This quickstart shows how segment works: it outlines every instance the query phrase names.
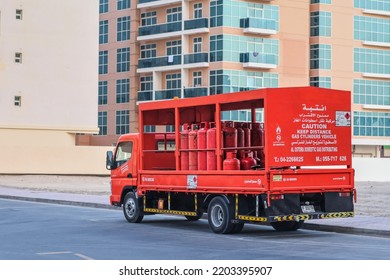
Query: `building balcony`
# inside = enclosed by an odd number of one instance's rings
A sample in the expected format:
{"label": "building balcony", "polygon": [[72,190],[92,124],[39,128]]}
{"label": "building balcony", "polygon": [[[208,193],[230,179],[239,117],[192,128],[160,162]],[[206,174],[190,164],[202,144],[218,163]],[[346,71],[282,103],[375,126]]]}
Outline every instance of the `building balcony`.
{"label": "building balcony", "polygon": [[184,23],[184,29],[183,34],[189,35],[189,34],[208,33],[209,31],[208,18],[198,18],[200,19],[196,19],[186,20]]}
{"label": "building balcony", "polygon": [[155,100],[159,100],[172,99],[175,97],[181,97],[181,89],[169,89],[167,90],[159,90],[155,91]]}
{"label": "building balcony", "polygon": [[272,54],[261,54],[254,52],[248,53],[250,52],[246,53],[241,53],[240,56],[240,62],[244,63],[243,64],[243,67],[248,68],[273,69],[277,67],[277,56]]}
{"label": "building balcony", "polygon": [[137,71],[138,73],[142,73],[156,71],[167,71],[179,69],[181,68],[181,55],[171,55],[169,56],[139,59],[138,62],[138,67]]}
{"label": "building balcony", "polygon": [[149,101],[153,100],[153,91],[138,91],[138,96],[137,101]]}
{"label": "building balcony", "polygon": [[137,40],[153,40],[172,37],[181,36],[182,32],[182,23],[180,20],[179,22],[175,22],[155,25],[145,26],[143,26],[139,27]]}
{"label": "building balcony", "polygon": [[209,66],[209,62],[208,53],[191,53],[193,54],[188,54],[184,55],[184,63],[183,68],[192,68],[203,67],[207,67]]}
{"label": "building balcony", "polygon": [[139,0],[137,6],[138,9],[144,8],[157,7],[166,6],[177,3],[181,3],[183,1],[179,0]]}
{"label": "building balcony", "polygon": [[274,20],[269,19],[253,18],[244,18],[240,20],[240,27],[244,29],[244,33],[258,34],[263,35],[272,35],[276,34],[278,29],[278,25],[276,21]]}
{"label": "building balcony", "polygon": [[198,97],[203,96],[207,96],[208,94],[208,88],[206,87],[195,87],[191,88],[185,88],[184,91],[184,98]]}

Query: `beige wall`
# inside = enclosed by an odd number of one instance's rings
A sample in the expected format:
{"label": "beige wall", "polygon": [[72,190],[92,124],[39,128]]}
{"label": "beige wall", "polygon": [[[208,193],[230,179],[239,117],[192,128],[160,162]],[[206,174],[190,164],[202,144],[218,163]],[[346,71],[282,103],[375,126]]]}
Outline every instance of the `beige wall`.
{"label": "beige wall", "polygon": [[0,129],[0,148],[1,152],[0,169],[0,174],[75,174],[106,175],[110,173],[105,169],[105,155],[107,150],[113,150],[114,147],[75,146],[75,135],[63,130],[45,130],[23,129]]}
{"label": "beige wall", "polygon": [[[0,163],[0,173],[90,174],[106,174],[104,160],[104,148],[86,147],[76,146],[76,133],[88,134],[97,133],[98,47],[99,0],[49,0],[0,0],[0,148],[2,159]],[[15,52],[22,52],[22,63],[15,63]],[[21,106],[14,106],[14,96],[22,96]],[[20,9],[24,12],[22,20],[16,20],[16,9]]]}

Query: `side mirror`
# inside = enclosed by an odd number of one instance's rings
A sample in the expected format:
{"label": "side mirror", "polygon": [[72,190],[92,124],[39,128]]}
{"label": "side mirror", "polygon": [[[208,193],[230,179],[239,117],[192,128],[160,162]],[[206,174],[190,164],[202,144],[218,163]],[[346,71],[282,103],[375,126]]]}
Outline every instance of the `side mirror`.
{"label": "side mirror", "polygon": [[115,169],[113,158],[113,152],[111,151],[107,151],[106,156],[106,169],[108,170]]}

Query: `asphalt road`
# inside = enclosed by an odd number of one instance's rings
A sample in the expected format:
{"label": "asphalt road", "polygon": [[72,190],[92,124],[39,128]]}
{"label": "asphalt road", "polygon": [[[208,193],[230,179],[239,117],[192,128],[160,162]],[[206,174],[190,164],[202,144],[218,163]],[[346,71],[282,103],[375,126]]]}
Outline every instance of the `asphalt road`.
{"label": "asphalt road", "polygon": [[318,259],[323,260],[367,259],[382,260],[390,260],[390,238],[383,238],[304,230],[293,232],[276,232],[269,226],[245,225],[243,233],[235,235],[218,235],[210,232],[206,219],[191,223],[183,217],[177,217],[162,215],[146,216],[141,224],[130,224],[125,221],[121,211],[112,210],[7,200],[0,199],[0,260],[77,260],[82,259],[119,260],[124,259],[153,260],[158,259],[173,260],[178,259],[186,260],[193,259],[208,260],[237,259],[302,260]]}

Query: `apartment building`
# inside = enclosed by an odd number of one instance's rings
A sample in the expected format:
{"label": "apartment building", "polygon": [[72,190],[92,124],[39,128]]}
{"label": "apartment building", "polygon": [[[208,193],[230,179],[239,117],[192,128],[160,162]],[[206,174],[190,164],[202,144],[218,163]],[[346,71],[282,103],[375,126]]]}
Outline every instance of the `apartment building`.
{"label": "apartment building", "polygon": [[[387,155],[386,145],[390,145],[390,0],[358,0],[352,1],[330,0],[264,0],[260,1],[216,0],[100,0],[99,120],[100,135],[92,137],[91,144],[97,145],[114,143],[119,134],[138,131],[137,106],[139,102],[220,94],[267,87],[315,86],[353,91],[353,151],[356,156],[377,157]],[[227,119],[244,121],[249,120],[251,114],[241,111],[222,116]],[[149,131],[156,129],[150,126]]]}
{"label": "apartment building", "polygon": [[95,153],[99,151],[96,147],[82,147],[76,145],[76,135],[81,134],[97,134],[97,102],[98,78],[96,72],[98,65],[97,53],[98,49],[98,0],[89,0],[85,1],[71,0],[66,1],[56,0],[47,1],[43,0],[0,0],[0,147],[2,158],[0,165],[0,173],[53,173],[57,174],[76,173],[94,173],[105,168],[96,167],[94,163],[99,156]]}

